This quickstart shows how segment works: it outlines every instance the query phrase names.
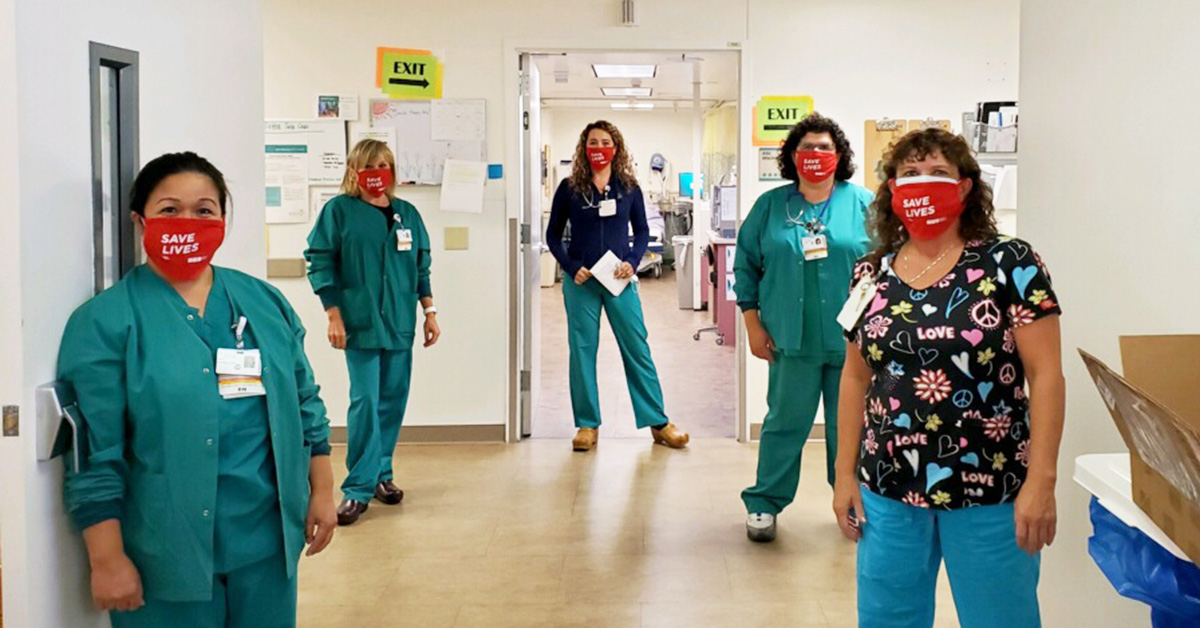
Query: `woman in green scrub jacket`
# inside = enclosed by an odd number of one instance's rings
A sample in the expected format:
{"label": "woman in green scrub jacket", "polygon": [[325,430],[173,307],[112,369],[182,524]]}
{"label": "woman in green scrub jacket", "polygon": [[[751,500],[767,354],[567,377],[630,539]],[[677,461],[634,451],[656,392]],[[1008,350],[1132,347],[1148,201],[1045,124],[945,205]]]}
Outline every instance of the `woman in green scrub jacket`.
{"label": "woman in green scrub jacket", "polygon": [[[554,197],[546,237],[549,248],[567,275],[562,288],[567,315],[570,352],[569,381],[577,434],[573,442],[574,451],[589,451],[595,447],[601,420],[596,368],[601,310],[606,312],[622,355],[638,428],[650,427],[655,442],[673,448],[685,448],[690,437],[667,420],[661,388],[650,351],[636,282],[629,285],[616,297],[594,277],[590,269],[609,252],[620,261],[611,273],[617,279],[635,280],[635,270],[647,248],[650,239],[643,197],[634,175],[631,160],[620,132],[613,124],[600,120],[585,127],[576,146],[572,175],[561,183]],[[569,248],[562,239],[568,222],[572,228]],[[631,228],[635,242],[628,242]]]}
{"label": "woman in green scrub jacket", "polygon": [[819,400],[824,399],[828,483],[834,484],[838,389],[846,348],[836,318],[845,301],[854,263],[869,249],[864,220],[874,194],[847,181],[854,174],[853,153],[839,125],[815,112],[796,125],[784,143],[779,159],[782,176],[793,182],[765,193],[758,199],[739,231],[735,267],[735,292],[744,316],[751,353],[769,364],[768,410],[761,434],[756,484],[741,494],[748,512],[747,533],[751,540],[770,543],[776,536],[776,516],[793,501],[798,486],[802,451],[815,421]]}
{"label": "woman in green scrub jacket", "polygon": [[68,511],[84,535],[90,560],[92,594],[98,609],[110,611],[114,628],[289,628],[296,625],[296,570],[305,543],[311,556],[323,550],[332,538],[335,519],[327,416],[304,351],[304,328],[286,299],[269,284],[234,270],[210,266],[212,256],[224,238],[229,194],[221,172],[195,153],[177,153],[153,159],[139,174],[132,189],[133,220],[141,229],[148,262],[76,310],[66,326],[59,357],[59,378],[75,396],[81,415],[80,468],[68,464],[64,490]]}
{"label": "woman in green scrub jacket", "polygon": [[395,157],[384,142],[364,139],[351,150],[341,191],[323,209],[309,237],[305,256],[309,263],[308,277],[329,318],[328,340],[334,348],[345,351],[350,383],[348,475],[342,486],[344,498],[338,509],[339,525],[352,525],[367,509],[372,496],[389,506],[401,503],[404,493],[394,482],[393,459],[409,395],[418,300],[424,312],[424,347],[432,347],[440,336],[430,284],[431,243],[420,214],[413,205],[395,197]]}

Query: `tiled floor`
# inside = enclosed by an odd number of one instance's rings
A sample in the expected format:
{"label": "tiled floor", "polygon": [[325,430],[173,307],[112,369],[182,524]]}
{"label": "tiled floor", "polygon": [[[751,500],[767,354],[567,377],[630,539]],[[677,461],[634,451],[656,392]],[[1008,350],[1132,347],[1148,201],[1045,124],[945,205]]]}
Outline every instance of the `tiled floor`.
{"label": "tiled floor", "polygon": [[[830,491],[822,481],[824,460],[820,442],[808,448],[798,501],[781,517],[779,539],[772,545],[748,543],[739,491],[753,479],[757,448],[727,439],[698,439],[685,451],[672,451],[639,439],[608,439],[594,452],[576,455],[565,440],[537,439],[514,445],[413,445],[400,447],[397,458],[406,500],[401,507],[374,506],[356,526],[341,529],[326,554],[300,562],[300,626],[307,628],[593,627],[700,628],[775,626],[842,628],[854,627],[854,546],[842,539],[829,513]],[[956,625],[944,582],[938,627]],[[334,448],[338,482],[344,476],[342,448]]]}
{"label": "tiled floor", "polygon": [[[663,389],[665,406],[669,417],[696,438],[734,437],[736,429],[736,354],[733,345],[717,346],[711,333],[698,342],[692,339],[696,329],[709,324],[710,313],[679,309],[675,273],[667,273],[662,279],[642,278],[640,291],[650,344]],[[565,312],[562,300],[561,285],[541,290],[542,361],[541,398],[533,420],[533,436],[539,438],[572,438],[575,432],[569,394],[568,363],[569,353]],[[631,402],[617,345],[608,323],[605,319],[601,325],[601,344],[598,356],[598,382],[603,420],[601,438],[649,438],[648,434],[636,431]]]}

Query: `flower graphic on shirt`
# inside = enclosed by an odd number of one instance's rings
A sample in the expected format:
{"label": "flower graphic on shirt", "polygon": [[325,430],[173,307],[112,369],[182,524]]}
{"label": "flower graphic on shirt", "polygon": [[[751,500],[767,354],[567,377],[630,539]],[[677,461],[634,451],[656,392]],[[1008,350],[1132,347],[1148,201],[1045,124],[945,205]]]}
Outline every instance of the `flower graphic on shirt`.
{"label": "flower graphic on shirt", "polygon": [[929,508],[929,505],[921,494],[914,491],[909,491],[901,501],[907,505],[923,508]]}
{"label": "flower graphic on shirt", "polygon": [[977,360],[980,365],[986,365],[990,363],[996,356],[996,355],[992,348],[988,348],[979,352]]}
{"label": "flower graphic on shirt", "polygon": [[1032,311],[1019,304],[1012,304],[1008,310],[1008,316],[1011,322],[1012,328],[1019,328],[1034,322],[1035,317]]}
{"label": "flower graphic on shirt", "polygon": [[1002,415],[984,420],[984,432],[987,437],[998,442],[1002,440],[1009,432],[1011,425],[1011,418],[1005,415]]}
{"label": "flower graphic on shirt", "polygon": [[931,414],[926,420],[925,426],[927,430],[931,431],[936,432],[943,423],[943,422],[937,414]]}
{"label": "flower graphic on shirt", "polygon": [[869,410],[870,414],[877,416],[885,416],[887,413],[885,408],[881,399],[877,397],[874,397],[870,399]]}
{"label": "flower graphic on shirt", "polygon": [[936,505],[941,506],[946,504],[951,501],[951,496],[944,491],[938,491],[931,496],[931,501]]}
{"label": "flower graphic on shirt", "polygon": [[877,362],[882,360],[883,356],[883,352],[879,348],[877,344],[873,344],[868,347],[868,351],[870,359]]}
{"label": "flower graphic on shirt", "polygon": [[894,319],[878,315],[869,321],[865,328],[868,338],[875,339],[881,338],[887,334]]}
{"label": "flower graphic on shirt", "polygon": [[1030,454],[1030,445],[1028,439],[1020,443],[1018,447],[1018,451],[1015,458],[1024,466],[1028,467]]}
{"label": "flower graphic on shirt", "polygon": [[992,278],[989,277],[982,280],[979,284],[977,290],[985,296],[989,296],[998,289]]}
{"label": "flower graphic on shirt", "polygon": [[1039,307],[1044,311],[1048,311],[1053,309],[1058,306],[1054,299],[1048,298],[1040,303]]}
{"label": "flower graphic on shirt", "polygon": [[891,307],[891,314],[894,316],[900,316],[906,321],[912,323],[916,322],[907,316],[913,312],[913,305],[906,301],[903,301]]}
{"label": "flower graphic on shirt", "polygon": [[864,445],[868,454],[873,455],[878,451],[878,443],[873,430],[868,430],[865,438]]}
{"label": "flower graphic on shirt", "polygon": [[931,403],[940,403],[950,396],[952,389],[951,385],[944,371],[940,369],[933,371],[922,369],[920,376],[913,378],[917,397]]}
{"label": "flower graphic on shirt", "polygon": [[1017,349],[1015,339],[1015,335],[1011,329],[1005,329],[1002,350],[1008,353],[1015,353]]}
{"label": "flower graphic on shirt", "polygon": [[1046,290],[1035,290],[1029,298],[1028,300],[1035,305],[1039,305],[1048,298],[1048,294]]}
{"label": "flower graphic on shirt", "polygon": [[887,370],[890,375],[894,377],[901,377],[905,375],[905,371],[902,365],[897,362],[893,360],[887,366]]}
{"label": "flower graphic on shirt", "polygon": [[992,461],[992,466],[993,470],[998,471],[1002,471],[1004,467],[1007,462],[1007,459],[1003,453],[997,453]]}

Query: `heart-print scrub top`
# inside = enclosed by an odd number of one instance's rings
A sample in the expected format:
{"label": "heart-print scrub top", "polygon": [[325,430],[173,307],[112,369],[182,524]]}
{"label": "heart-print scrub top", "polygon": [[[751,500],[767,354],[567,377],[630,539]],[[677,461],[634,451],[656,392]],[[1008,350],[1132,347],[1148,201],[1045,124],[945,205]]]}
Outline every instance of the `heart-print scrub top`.
{"label": "heart-print scrub top", "polygon": [[883,258],[880,273],[866,260],[858,261],[853,280],[877,275],[878,293],[847,338],[857,344],[874,375],[867,394],[859,472],[864,487],[876,494],[919,507],[947,509],[1000,504],[1014,499],[1026,479],[1029,460],[1030,419],[1024,368],[1017,351],[1014,330],[1046,316],[1062,314],[1047,271],[1031,245],[1018,239],[1002,238],[967,244],[956,266],[934,286],[918,292],[903,282],[891,268],[893,256]]}

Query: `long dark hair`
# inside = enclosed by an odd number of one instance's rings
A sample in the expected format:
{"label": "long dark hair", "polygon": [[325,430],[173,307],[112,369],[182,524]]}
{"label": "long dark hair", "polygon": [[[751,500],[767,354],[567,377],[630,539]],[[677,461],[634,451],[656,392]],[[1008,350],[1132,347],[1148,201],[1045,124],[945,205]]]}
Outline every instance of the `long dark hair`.
{"label": "long dark hair", "polygon": [[153,190],[166,178],[176,174],[187,173],[198,173],[210,178],[217,190],[222,217],[226,215],[230,197],[230,193],[222,173],[209,161],[193,152],[185,152],[164,154],[147,163],[138,174],[132,186],[130,206],[131,211],[143,216],[145,215],[145,207]]}
{"label": "long dark hair", "polygon": [[589,133],[597,129],[607,132],[612,138],[615,149],[614,157],[611,165],[613,175],[625,191],[630,192],[638,186],[637,181],[623,137],[615,125],[607,121],[601,120],[587,125],[581,134],[575,152],[572,173],[568,183],[572,190],[581,195],[589,193],[592,186],[592,173],[586,149]]}
{"label": "long dark hair", "polygon": [[981,169],[965,139],[940,128],[930,128],[911,132],[900,138],[883,156],[885,177],[878,188],[868,221],[870,234],[877,247],[869,256],[877,269],[882,258],[897,251],[910,238],[899,217],[892,210],[892,193],[887,181],[895,179],[901,166],[909,159],[921,159],[937,151],[958,168],[960,179],[971,179],[972,187],[965,200],[960,225],[960,235],[965,242],[986,241],[998,236],[990,187],[981,180]]}
{"label": "long dark hair", "polygon": [[836,122],[814,111],[794,126],[783,144],[778,159],[780,171],[783,178],[795,182],[800,182],[793,156],[804,136],[810,133],[816,134],[827,133],[832,137],[839,158],[839,162],[834,178],[839,181],[849,180],[855,172],[855,166],[853,162],[854,153],[843,131]]}

